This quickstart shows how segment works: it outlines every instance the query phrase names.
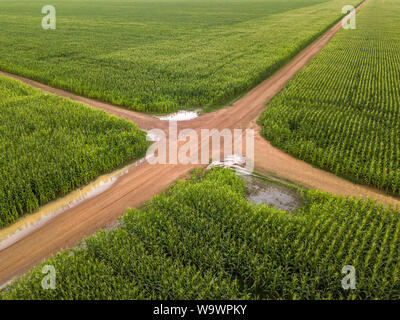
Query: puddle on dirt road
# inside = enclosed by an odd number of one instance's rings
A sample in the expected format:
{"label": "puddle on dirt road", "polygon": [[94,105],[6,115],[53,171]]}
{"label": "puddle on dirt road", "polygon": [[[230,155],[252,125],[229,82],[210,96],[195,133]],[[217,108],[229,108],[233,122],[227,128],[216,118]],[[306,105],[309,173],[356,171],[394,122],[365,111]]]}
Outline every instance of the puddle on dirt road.
{"label": "puddle on dirt road", "polygon": [[10,246],[25,236],[37,229],[56,216],[88,199],[92,198],[110,188],[117,180],[121,176],[125,174],[130,170],[146,160],[143,158],[114,171],[108,174],[103,175],[99,177],[94,181],[85,186],[73,191],[61,198],[50,202],[42,207],[36,212],[23,217],[10,226],[0,230],[0,251]]}
{"label": "puddle on dirt road", "polygon": [[158,116],[159,119],[165,121],[186,121],[194,119],[198,117],[199,115],[198,111],[189,111],[181,110],[177,112],[163,116]]}
{"label": "puddle on dirt road", "polygon": [[228,167],[236,171],[241,174],[245,174],[247,175],[252,173],[247,171],[244,168],[246,162],[246,158],[242,156],[234,154],[232,155],[227,156],[222,160],[224,161],[220,161],[216,160],[209,164],[210,165],[206,168],[208,169],[214,167],[222,167],[226,168]]}
{"label": "puddle on dirt road", "polygon": [[303,204],[302,200],[295,188],[289,186],[282,182],[274,181],[276,179],[270,179],[266,177],[260,176],[252,172],[247,171],[244,167],[247,158],[237,155],[230,155],[232,156],[225,157],[223,161],[215,161],[210,164],[208,168],[216,166],[223,167],[228,167],[232,169],[244,179],[247,185],[246,198],[251,202],[257,204],[265,204],[294,214]]}
{"label": "puddle on dirt road", "polygon": [[152,142],[157,142],[161,140],[162,138],[160,136],[153,132],[149,131],[147,131],[146,138],[147,141]]}
{"label": "puddle on dirt road", "polygon": [[242,178],[246,181],[248,189],[247,188],[246,198],[251,202],[257,204],[266,204],[291,213],[295,213],[298,209],[302,207],[302,199],[294,189],[290,187],[280,183],[261,178],[256,176],[250,175],[246,175]]}

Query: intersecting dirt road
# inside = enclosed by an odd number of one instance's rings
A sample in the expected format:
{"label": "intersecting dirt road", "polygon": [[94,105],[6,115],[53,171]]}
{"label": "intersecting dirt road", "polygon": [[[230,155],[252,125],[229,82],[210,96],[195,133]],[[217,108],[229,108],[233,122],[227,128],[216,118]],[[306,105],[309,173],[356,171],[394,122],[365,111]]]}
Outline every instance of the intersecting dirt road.
{"label": "intersecting dirt road", "polygon": [[[0,285],[19,275],[61,249],[71,247],[84,237],[104,227],[111,225],[129,207],[138,207],[153,196],[159,193],[190,170],[202,165],[152,165],[145,161],[122,176],[107,190],[58,215],[42,226],[10,246],[0,251]],[[268,101],[280,91],[290,79],[316,55],[342,27],[340,21],[320,38],[300,53],[297,57],[271,77],[252,90],[232,106],[207,114],[193,120],[178,123],[178,129],[191,128],[195,130],[206,129],[242,129],[251,128],[256,129],[255,142],[255,170],[262,173],[274,175],[310,187],[341,195],[367,197],[375,199],[386,204],[400,205],[400,201],[371,188],[355,184],[296,159],[273,147],[259,135],[256,121]],[[167,130],[168,123],[151,116],[123,109],[104,103],[72,94],[63,90],[52,88],[32,80],[4,72],[0,73],[19,80],[41,90],[81,102],[91,107],[104,110],[119,117],[131,120],[146,130],[157,128]]]}

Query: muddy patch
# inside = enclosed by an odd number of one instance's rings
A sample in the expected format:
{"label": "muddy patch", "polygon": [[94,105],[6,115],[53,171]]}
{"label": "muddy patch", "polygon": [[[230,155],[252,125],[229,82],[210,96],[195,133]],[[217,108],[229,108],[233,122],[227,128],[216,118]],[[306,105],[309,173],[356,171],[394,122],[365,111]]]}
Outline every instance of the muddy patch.
{"label": "muddy patch", "polygon": [[264,204],[275,207],[282,210],[292,213],[296,213],[303,205],[302,200],[300,196],[294,188],[287,186],[278,182],[271,181],[263,178],[252,175],[246,175],[241,177],[246,181],[248,189],[247,188],[246,198],[251,202],[257,204]]}
{"label": "muddy patch", "polygon": [[246,197],[251,203],[258,204],[263,204],[275,207],[290,213],[297,213],[299,209],[303,206],[303,201],[295,186],[291,186],[285,183],[275,179],[261,176],[254,172],[245,169],[246,158],[239,155],[233,154],[233,155],[225,157],[223,161],[215,161],[210,164],[207,169],[214,167],[229,167],[244,179],[247,185]]}

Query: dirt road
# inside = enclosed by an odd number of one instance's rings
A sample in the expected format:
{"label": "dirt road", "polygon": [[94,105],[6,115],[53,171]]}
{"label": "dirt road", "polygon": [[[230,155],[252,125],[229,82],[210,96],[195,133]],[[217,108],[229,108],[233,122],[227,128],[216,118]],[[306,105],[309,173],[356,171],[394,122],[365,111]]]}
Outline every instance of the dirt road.
{"label": "dirt road", "polygon": [[[106,191],[57,216],[41,227],[4,250],[0,251],[0,285],[25,271],[61,249],[71,247],[84,237],[103,227],[113,224],[117,217],[121,216],[128,207],[137,207],[168,186],[191,169],[202,165],[153,165],[145,162],[121,177]],[[291,62],[267,80],[263,82],[230,107],[206,114],[193,120],[179,123],[179,129],[190,128],[197,130],[208,128],[222,129],[227,128],[234,129],[257,128],[256,120],[264,108],[266,103],[282,89],[286,83],[318,53],[340,29],[341,25],[339,22],[322,37],[304,50]],[[357,185],[326,172],[315,168],[304,162],[296,159],[273,147],[256,133],[255,144],[255,171],[271,174],[305,185],[337,194],[368,197],[376,199],[387,204],[400,204],[400,201],[371,188]],[[148,130],[154,128],[166,129],[169,124],[151,116],[118,108],[114,106],[74,95],[63,90],[55,89],[28,79],[6,73],[0,73],[20,80],[37,88],[82,102],[92,107],[102,109],[112,114],[135,122],[142,128]]]}

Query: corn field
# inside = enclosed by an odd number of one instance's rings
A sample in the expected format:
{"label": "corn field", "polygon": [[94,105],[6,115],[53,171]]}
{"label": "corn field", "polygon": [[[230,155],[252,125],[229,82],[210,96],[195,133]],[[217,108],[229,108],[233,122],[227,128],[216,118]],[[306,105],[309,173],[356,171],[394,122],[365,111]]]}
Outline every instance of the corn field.
{"label": "corn field", "polygon": [[95,6],[91,0],[53,0],[52,4],[57,8],[57,28],[48,33],[41,28],[40,4],[27,0],[10,1],[0,1],[2,16],[0,23],[0,68],[56,87],[139,111],[157,113],[173,112],[179,109],[210,108],[228,101],[247,90],[270,75],[326,29],[341,17],[341,9],[344,5],[357,3],[362,0],[287,0],[283,2],[274,0],[97,0]]}
{"label": "corn field", "polygon": [[[191,179],[179,183],[162,194],[155,197],[140,210],[130,209],[121,220],[118,229],[100,232],[84,240],[76,249],[63,251],[30,271],[28,277],[17,280],[2,293],[2,299],[400,299],[400,215],[398,211],[384,208],[371,201],[339,197],[316,191],[299,190],[305,201],[304,206],[294,215],[263,205],[250,204],[245,197],[245,182],[228,169],[214,169],[205,173],[200,171],[194,174]],[[41,271],[44,265],[53,265],[56,271],[57,285],[55,290],[43,290],[41,286],[43,275]],[[342,286],[342,268],[346,265],[354,266],[356,273],[356,289],[344,290]]]}
{"label": "corn field", "polygon": [[360,183],[370,185],[394,194],[400,195],[400,55],[400,23],[398,17],[400,13],[400,2],[391,0],[383,2],[379,0],[370,0],[357,15],[357,30],[342,30],[320,54],[302,71],[293,79],[278,97],[273,100],[261,117],[259,121],[262,126],[262,134],[274,145],[301,159],[305,160],[317,166]]}
{"label": "corn field", "polygon": [[140,131],[135,124],[108,115],[104,112],[94,110],[77,103],[50,95],[46,95],[19,82],[0,75],[0,151],[0,228],[9,225],[25,214],[36,210],[42,205],[88,183],[98,176],[121,166],[128,161],[142,156],[147,148],[145,133]]}

